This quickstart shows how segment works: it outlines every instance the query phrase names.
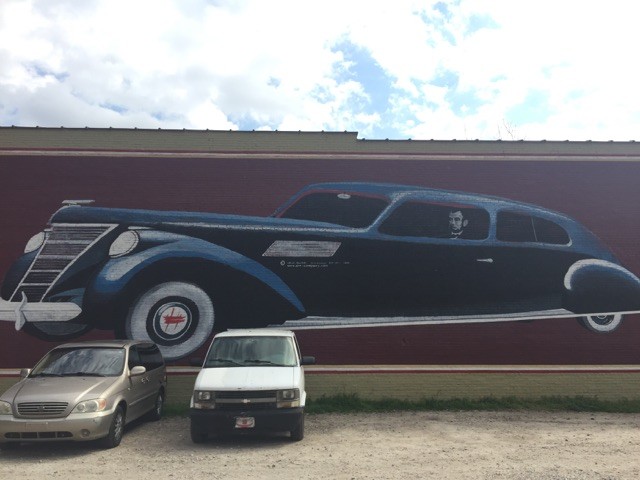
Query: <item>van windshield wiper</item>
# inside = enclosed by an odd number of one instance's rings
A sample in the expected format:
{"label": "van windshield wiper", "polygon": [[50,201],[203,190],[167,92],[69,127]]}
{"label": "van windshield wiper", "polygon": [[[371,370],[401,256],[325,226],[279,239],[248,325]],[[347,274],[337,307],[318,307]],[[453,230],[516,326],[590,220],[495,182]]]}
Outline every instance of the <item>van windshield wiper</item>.
{"label": "van windshield wiper", "polygon": [[206,366],[210,366],[210,363],[216,362],[223,363],[231,364],[233,365],[242,366],[242,363],[240,363],[231,359],[223,358],[208,358],[206,364]]}
{"label": "van windshield wiper", "polygon": [[105,377],[106,375],[101,373],[93,372],[87,372],[80,371],[76,372],[72,372],[66,373],[60,376],[90,376]]}
{"label": "van windshield wiper", "polygon": [[40,372],[42,373],[30,374],[29,376],[30,378],[41,377],[60,377],[64,376],[62,374],[46,372]]}
{"label": "van windshield wiper", "polygon": [[268,360],[256,359],[247,359],[249,360],[245,360],[245,364],[251,363],[255,364],[270,365],[276,365],[281,366],[281,364],[278,364]]}

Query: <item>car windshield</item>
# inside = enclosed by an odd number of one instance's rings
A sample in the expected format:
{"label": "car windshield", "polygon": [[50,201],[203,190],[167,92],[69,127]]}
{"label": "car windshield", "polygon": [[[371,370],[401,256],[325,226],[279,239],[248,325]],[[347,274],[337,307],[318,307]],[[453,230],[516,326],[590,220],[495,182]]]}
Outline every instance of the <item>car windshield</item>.
{"label": "car windshield", "polygon": [[279,213],[277,217],[284,218],[316,221],[356,228],[363,228],[371,225],[388,205],[390,200],[380,197],[368,196],[342,192],[334,192],[324,191],[322,192],[311,192],[298,199],[284,211]]}
{"label": "car windshield", "polygon": [[205,361],[204,368],[213,368],[242,367],[251,366],[281,366],[292,367],[297,365],[296,350],[290,337],[274,336],[249,336],[245,337],[221,337],[215,339]]}
{"label": "car windshield", "polygon": [[64,348],[56,349],[47,354],[34,368],[30,375],[31,377],[44,376],[117,376],[122,373],[125,363],[125,348],[108,348],[92,347],[90,348]]}

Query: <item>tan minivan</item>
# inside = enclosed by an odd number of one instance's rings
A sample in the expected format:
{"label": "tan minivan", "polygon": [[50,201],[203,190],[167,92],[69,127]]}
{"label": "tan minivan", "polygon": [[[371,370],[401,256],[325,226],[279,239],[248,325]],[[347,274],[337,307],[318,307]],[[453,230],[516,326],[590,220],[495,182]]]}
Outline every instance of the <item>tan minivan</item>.
{"label": "tan minivan", "polygon": [[23,442],[56,441],[64,440],[83,441],[100,439],[102,446],[112,448],[120,444],[126,424],[145,415],[154,420],[161,418],[166,391],[166,370],[163,358],[158,347],[153,343],[130,340],[116,340],[69,343],[58,346],[45,355],[32,370],[23,369],[21,373],[22,379],[0,396],[0,448]]}

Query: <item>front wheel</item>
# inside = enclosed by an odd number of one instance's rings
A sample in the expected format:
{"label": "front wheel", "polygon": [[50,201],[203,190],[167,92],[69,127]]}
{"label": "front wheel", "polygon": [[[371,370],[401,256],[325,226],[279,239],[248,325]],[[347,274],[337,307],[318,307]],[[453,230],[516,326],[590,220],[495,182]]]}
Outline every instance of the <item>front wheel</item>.
{"label": "front wheel", "polygon": [[290,433],[290,439],[293,441],[301,441],[304,437],[304,414],[302,414],[299,422],[296,428],[292,429]]}
{"label": "front wheel", "polygon": [[124,332],[126,338],[140,340],[147,340],[155,342],[159,347],[165,359],[174,360],[190,355],[205,343],[211,335],[213,331],[215,317],[213,304],[207,293],[197,286],[193,284],[182,282],[166,282],[153,287],[141,295],[132,306],[125,321]]}
{"label": "front wheel", "polygon": [[190,429],[190,434],[192,442],[197,444],[204,443],[208,438],[208,434],[194,428],[193,420],[191,420]]}
{"label": "front wheel", "polygon": [[607,315],[593,315],[581,317],[579,320],[584,327],[596,333],[610,333],[617,329],[621,324],[624,317],[622,314],[609,314]]}
{"label": "front wheel", "polygon": [[112,420],[108,434],[101,442],[103,447],[108,449],[116,447],[120,444],[124,433],[125,417],[124,411],[122,407],[118,406],[114,412]]}

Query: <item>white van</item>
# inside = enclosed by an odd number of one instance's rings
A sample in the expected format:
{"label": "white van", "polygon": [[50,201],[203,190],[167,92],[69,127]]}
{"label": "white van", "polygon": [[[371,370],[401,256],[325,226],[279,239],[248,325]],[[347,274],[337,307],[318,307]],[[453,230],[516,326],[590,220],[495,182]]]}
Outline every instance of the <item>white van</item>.
{"label": "white van", "polygon": [[303,365],[315,364],[315,357],[302,357],[295,335],[290,331],[271,329],[254,329],[250,330],[232,330],[216,335],[211,344],[201,370],[196,379],[190,406],[191,436],[194,443],[204,442],[210,433],[227,433],[250,430],[259,431],[288,431],[292,440],[299,441],[304,437],[304,410],[306,397]]}

